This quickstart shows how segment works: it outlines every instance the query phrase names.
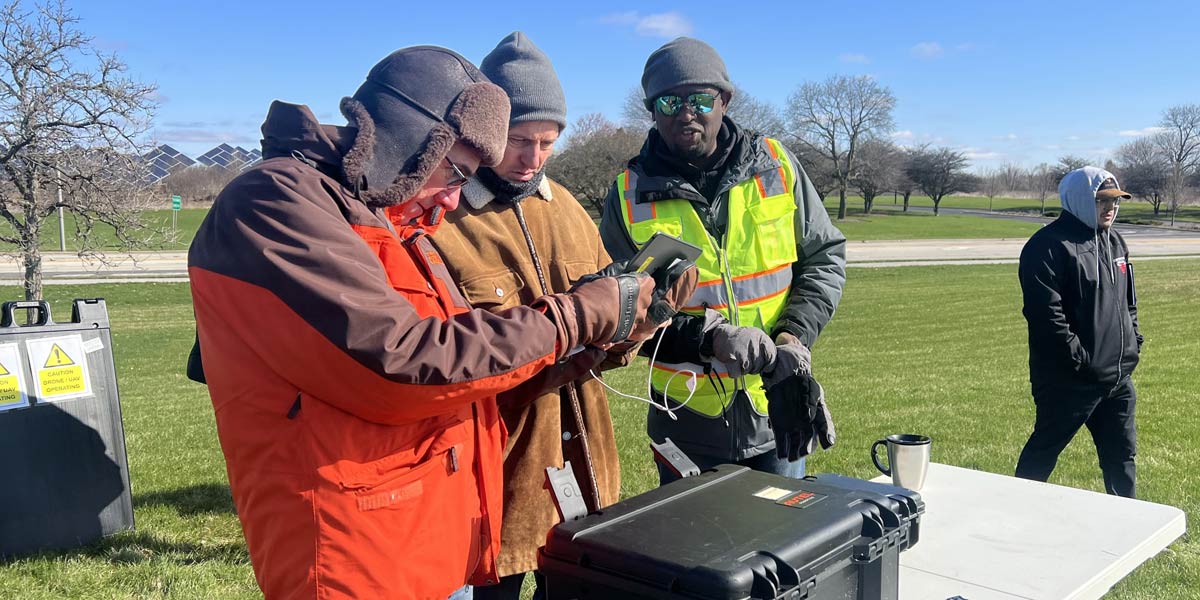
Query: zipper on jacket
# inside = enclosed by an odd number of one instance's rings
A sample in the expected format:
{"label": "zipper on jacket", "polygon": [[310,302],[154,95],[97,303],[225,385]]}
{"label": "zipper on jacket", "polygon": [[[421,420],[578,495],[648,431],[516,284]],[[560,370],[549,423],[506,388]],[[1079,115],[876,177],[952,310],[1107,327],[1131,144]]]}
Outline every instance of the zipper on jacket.
{"label": "zipper on jacket", "polygon": [[[722,279],[726,289],[730,319],[735,326],[740,326],[740,318],[732,280],[726,247],[728,234],[728,222],[718,244],[718,257],[721,263]],[[731,430],[730,447],[730,456],[737,461],[740,451],[739,447],[740,431],[735,417]],[[738,391],[746,389],[744,375],[735,379],[734,391],[729,406],[736,411],[736,402],[738,398]]]}
{"label": "zipper on jacket", "polygon": [[450,468],[452,473],[458,472],[460,467],[459,462],[458,454],[458,450],[457,446],[452,446],[449,450],[449,458]]}
{"label": "zipper on jacket", "polygon": [[[1117,306],[1117,315],[1121,315],[1123,309],[1125,315],[1128,315],[1128,310],[1122,308],[1119,294],[1119,290],[1116,282],[1115,269],[1113,265],[1114,260],[1111,253],[1112,243],[1111,237],[1107,231],[1105,236],[1108,237],[1108,250],[1106,258],[1108,261],[1112,278],[1114,293],[1114,301]],[[1116,382],[1118,385],[1123,377],[1124,334],[1124,319],[1119,319],[1118,369]]]}

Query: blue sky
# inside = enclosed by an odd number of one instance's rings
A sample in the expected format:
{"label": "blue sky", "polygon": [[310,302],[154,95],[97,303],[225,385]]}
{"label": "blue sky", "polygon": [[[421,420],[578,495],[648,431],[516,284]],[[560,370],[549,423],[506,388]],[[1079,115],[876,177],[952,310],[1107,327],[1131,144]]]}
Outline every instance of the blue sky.
{"label": "blue sky", "polygon": [[801,83],[835,74],[871,75],[897,96],[895,140],[905,144],[929,142],[965,150],[979,169],[1009,162],[1030,166],[1069,153],[1102,162],[1116,146],[1155,125],[1165,107],[1200,102],[1200,2],[806,2],[584,2],[526,3],[231,1],[175,2],[128,0],[73,2],[81,27],[102,48],[118,53],[136,77],[157,84],[161,104],[155,120],[155,139],[195,156],[222,142],[256,148],[264,112],[273,98],[308,104],[323,121],[342,124],[336,102],[355,90],[371,66],[394,49],[419,43],[448,46],[477,63],[510,31],[522,30],[552,58],[563,84],[571,119],[596,111],[618,121],[624,96],[638,84],[646,56],[678,34],[705,39],[723,55],[734,81],[751,94],[780,106]]}

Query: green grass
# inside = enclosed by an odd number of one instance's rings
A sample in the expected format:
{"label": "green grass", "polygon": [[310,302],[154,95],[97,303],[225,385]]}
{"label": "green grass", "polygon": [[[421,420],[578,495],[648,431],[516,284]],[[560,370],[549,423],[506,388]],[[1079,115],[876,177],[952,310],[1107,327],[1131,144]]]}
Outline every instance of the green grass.
{"label": "green grass", "polygon": [[[1001,213],[1036,214],[1041,210],[1041,203],[1036,199],[1008,198],[998,197],[992,199],[990,209],[987,197],[967,196],[948,196],[941,201],[940,208],[968,209]],[[1149,202],[1134,199],[1123,201],[1119,213],[1119,221],[1147,224],[1169,224],[1170,214],[1164,203],[1159,215],[1154,215],[1152,206]],[[1200,223],[1200,205],[1182,205],[1176,216],[1177,223]],[[884,211],[903,210],[903,199],[899,197],[894,204],[891,193],[875,199],[873,211]],[[847,215],[862,215],[863,205],[862,198],[857,196],[847,196]],[[1048,213],[1057,213],[1062,210],[1056,192],[1052,192],[1046,200],[1045,209]],[[912,195],[910,199],[910,206],[932,209],[933,204],[928,196]],[[825,205],[831,216],[837,216],[838,198],[835,194],[825,198]]]}
{"label": "green grass", "polygon": [[[142,214],[142,221],[146,228],[145,232],[139,232],[136,237],[149,237],[149,245],[141,250],[186,250],[208,211],[207,209],[185,209],[178,211],[175,229],[172,233],[172,210],[167,209],[147,211]],[[60,247],[59,220],[56,213],[44,222],[39,233],[40,248],[44,251],[58,251]],[[92,234],[93,247],[103,250],[115,250],[121,247],[112,228],[106,225],[98,224]],[[67,250],[73,252],[78,251],[79,245],[75,232],[75,216],[67,212],[65,220]],[[13,232],[12,226],[6,222],[0,222],[0,235],[11,236]],[[0,243],[0,251],[11,251],[16,248],[12,245]]]}
{"label": "green grass", "polygon": [[962,215],[942,214],[938,216],[925,212],[901,212],[878,208],[869,215],[848,214],[847,218],[833,223],[850,241],[858,241],[930,239],[976,239],[1027,238],[1040,228],[1040,224],[1031,222]]}
{"label": "green grass", "polygon": [[[864,214],[861,197],[847,197],[847,218],[836,221],[838,202],[836,195],[826,198],[824,203],[836,226],[852,241],[923,239],[978,239],[1027,238],[1041,226],[1037,223],[942,212],[938,217],[925,210],[904,212],[901,204],[893,204],[891,194],[876,199],[871,214]],[[1146,224],[1163,224],[1167,218],[1166,213],[1154,218],[1149,203],[1128,201],[1122,204],[1119,214],[1119,221]],[[1039,201],[1024,199],[994,198],[993,211],[999,213],[1038,213],[1040,206]],[[989,205],[986,198],[951,196],[942,201],[941,208],[960,208],[986,211]],[[1177,222],[1200,222],[1200,206],[1181,207]],[[927,196],[913,196],[910,200],[911,206],[932,208],[932,202]],[[1062,209],[1056,199],[1047,199],[1046,210],[1055,214]]]}
{"label": "green grass", "polygon": [[[1021,317],[1014,264],[851,270],[843,303],[814,351],[815,371],[826,388],[839,433],[838,445],[811,458],[810,470],[869,478],[877,474],[866,456],[871,442],[886,433],[909,429],[934,436],[936,461],[1008,475],[1032,424],[1033,409],[1028,390],[1024,323]],[[0,598],[258,598],[229,493],[206,389],[183,378],[182,366],[192,338],[192,313],[186,284],[115,284],[77,287],[49,286],[46,293],[60,319],[65,318],[71,297],[107,297],[112,318],[114,349],[122,395],[137,531],[113,536],[86,549],[33,556],[0,563]],[[1181,507],[1193,523],[1200,514],[1200,478],[1194,465],[1200,420],[1194,401],[1195,364],[1200,355],[1200,323],[1194,318],[1195,290],[1200,289],[1200,261],[1171,260],[1139,263],[1141,321],[1147,340],[1136,380],[1140,401],[1139,491],[1142,499]],[[1121,582],[1109,597],[1121,600],[1200,598],[1200,540],[1182,539]],[[645,405],[616,397],[611,401],[619,439],[624,497],[650,490],[657,480],[644,437]],[[1097,491],[1103,489],[1092,445],[1085,433],[1068,448],[1051,482]],[[617,387],[634,392],[644,389],[645,363],[609,375]],[[20,290],[7,286],[0,297],[17,298]]]}

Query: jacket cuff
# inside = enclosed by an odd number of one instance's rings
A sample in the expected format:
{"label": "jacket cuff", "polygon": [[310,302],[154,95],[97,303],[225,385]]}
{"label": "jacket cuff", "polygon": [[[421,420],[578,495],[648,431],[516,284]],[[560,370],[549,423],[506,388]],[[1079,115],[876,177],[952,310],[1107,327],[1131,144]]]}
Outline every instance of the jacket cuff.
{"label": "jacket cuff", "polygon": [[811,349],[815,341],[815,336],[809,336],[805,329],[793,322],[788,320],[780,320],[771,331],[771,337],[774,341],[781,333],[787,333],[796,337],[807,348]]}

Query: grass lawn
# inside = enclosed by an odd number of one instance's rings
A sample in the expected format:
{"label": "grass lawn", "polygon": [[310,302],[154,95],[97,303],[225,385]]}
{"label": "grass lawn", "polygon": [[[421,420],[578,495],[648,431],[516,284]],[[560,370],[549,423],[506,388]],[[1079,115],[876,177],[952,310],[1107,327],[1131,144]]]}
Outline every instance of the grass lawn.
{"label": "grass lawn", "polygon": [[951,214],[944,213],[936,217],[930,212],[902,212],[877,208],[869,215],[849,213],[846,219],[833,222],[850,241],[902,240],[923,239],[995,239],[1008,238],[1027,239],[1042,226],[1033,222]]}
{"label": "grass lawn", "polygon": [[[870,443],[884,434],[907,429],[933,436],[935,461],[998,473],[1010,473],[1032,422],[1033,408],[1028,393],[1024,323],[1020,316],[1015,264],[874,269],[853,268],[842,305],[814,352],[815,369],[828,394],[840,436],[837,446],[810,459],[810,470],[872,478],[876,473],[867,456]],[[192,313],[186,284],[115,284],[91,286],[47,286],[48,299],[63,319],[70,298],[103,296],[108,299],[123,406],[138,531],[116,535],[88,548],[0,562],[0,598],[258,598],[230,496],[206,390],[185,380],[181,368],[192,338]],[[1166,260],[1140,263],[1141,321],[1147,340],[1136,381],[1140,399],[1140,492],[1142,499],[1182,507],[1193,522],[1200,513],[1200,478],[1193,464],[1200,420],[1194,401],[1195,362],[1200,356],[1200,323],[1194,318],[1195,290],[1200,289],[1200,261]],[[1200,598],[1200,541],[1183,539],[1122,581],[1109,598],[1127,599]],[[648,490],[657,482],[644,437],[645,405],[620,398],[613,400],[623,472],[624,497]],[[1051,481],[1092,490],[1103,489],[1090,441],[1085,434],[1069,447]],[[610,374],[610,381],[629,392],[645,384],[645,363]],[[0,296],[17,299],[20,290],[8,286]]]}
{"label": "grass lawn", "polygon": [[[141,250],[186,250],[208,210],[191,208],[178,211],[175,231],[172,233],[172,213],[170,209],[143,212],[143,222],[147,227],[147,231],[137,237],[153,236],[148,247]],[[58,251],[60,247],[59,222],[58,215],[54,214],[44,222],[39,236],[41,250],[46,251]],[[98,224],[92,234],[96,243],[101,249],[116,249],[120,247],[111,227]],[[67,242],[66,246],[68,251],[78,251],[78,246],[74,233],[75,223],[74,215],[67,213],[65,220]],[[6,222],[0,222],[0,234],[11,235],[12,227]],[[12,251],[14,247],[7,244],[0,244],[0,251]]]}
{"label": "grass lawn", "polygon": [[[1041,203],[1036,199],[1010,198],[996,197],[990,202],[986,197],[968,196],[948,196],[941,201],[940,208],[951,208],[987,211],[1037,214],[1041,209]],[[1154,215],[1152,204],[1133,198],[1123,202],[1118,215],[1120,221],[1150,224],[1160,223],[1169,224],[1170,212],[1164,203],[1158,215]],[[1180,206],[1176,216],[1177,222],[1200,223],[1200,204]],[[894,204],[892,194],[876,197],[873,210],[903,210],[903,199],[899,198]],[[862,198],[857,196],[847,196],[847,215],[862,215]],[[1045,211],[1055,213],[1062,211],[1056,190],[1047,197]],[[910,199],[910,206],[932,209],[933,204],[928,196],[912,195]],[[835,194],[825,198],[824,204],[831,215],[836,217],[839,200]]]}

